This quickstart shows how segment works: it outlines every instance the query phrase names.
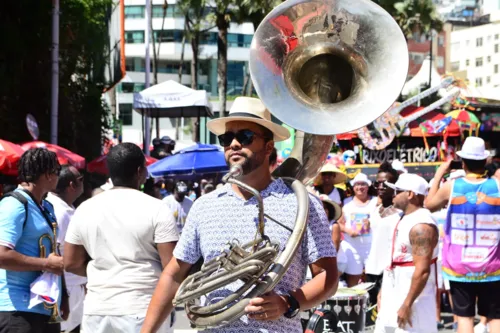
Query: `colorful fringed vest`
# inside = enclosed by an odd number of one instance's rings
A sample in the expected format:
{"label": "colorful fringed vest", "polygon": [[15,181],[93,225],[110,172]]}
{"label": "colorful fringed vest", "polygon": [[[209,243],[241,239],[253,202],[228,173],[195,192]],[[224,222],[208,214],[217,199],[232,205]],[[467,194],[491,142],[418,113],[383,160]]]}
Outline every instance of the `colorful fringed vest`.
{"label": "colorful fringed vest", "polygon": [[500,231],[500,195],[499,186],[496,180],[489,179],[476,183],[470,182],[463,178],[458,178],[454,182],[448,210],[443,249],[443,276],[451,281],[462,282],[481,282],[500,281],[500,249],[499,245]]}

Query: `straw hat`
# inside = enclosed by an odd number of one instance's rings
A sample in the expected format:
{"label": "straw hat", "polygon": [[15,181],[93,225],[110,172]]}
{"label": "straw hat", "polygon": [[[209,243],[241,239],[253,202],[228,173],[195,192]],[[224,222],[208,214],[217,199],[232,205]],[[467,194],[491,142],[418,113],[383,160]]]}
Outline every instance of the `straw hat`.
{"label": "straw hat", "polygon": [[324,173],[335,173],[334,185],[338,184],[342,184],[346,182],[347,178],[346,174],[331,163],[327,163],[325,164],[324,164],[321,170],[319,175],[316,178],[314,183],[319,186],[322,185],[322,179],[321,174]]}
{"label": "straw hat", "polygon": [[220,135],[226,132],[226,123],[233,121],[246,121],[258,124],[270,130],[274,135],[274,141],[278,142],[286,140],[290,137],[290,132],[286,127],[273,123],[271,119],[271,115],[259,98],[247,97],[237,97],[234,101],[227,117],[210,120],[207,124],[209,130],[216,135]]}
{"label": "straw hat", "polygon": [[324,194],[323,194],[319,196],[319,199],[324,203],[328,204],[334,211],[334,215],[332,219],[329,217],[329,220],[333,220],[336,221],[341,217],[342,213],[342,208],[336,203],[330,200],[328,196]]}

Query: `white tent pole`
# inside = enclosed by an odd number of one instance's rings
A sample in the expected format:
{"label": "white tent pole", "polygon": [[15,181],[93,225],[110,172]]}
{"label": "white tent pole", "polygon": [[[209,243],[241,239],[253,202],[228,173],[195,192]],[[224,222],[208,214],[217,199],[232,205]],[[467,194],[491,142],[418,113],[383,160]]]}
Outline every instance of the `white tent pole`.
{"label": "white tent pole", "polygon": [[[151,25],[151,0],[146,0],[146,18],[145,41],[145,90],[150,86],[150,45],[151,33],[150,29]],[[145,123],[144,126],[145,130],[144,141],[143,146],[145,155],[149,157],[150,153],[149,148],[151,139],[150,137],[151,133],[150,129],[151,125],[149,117],[146,115],[144,118]]]}

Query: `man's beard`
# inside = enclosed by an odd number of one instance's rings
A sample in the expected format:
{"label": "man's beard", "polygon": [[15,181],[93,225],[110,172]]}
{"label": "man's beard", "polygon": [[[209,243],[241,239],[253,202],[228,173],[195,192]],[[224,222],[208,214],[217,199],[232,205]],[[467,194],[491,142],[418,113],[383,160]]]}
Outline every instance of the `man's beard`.
{"label": "man's beard", "polygon": [[[265,156],[266,156],[263,151],[259,152],[255,152],[252,157],[253,158],[249,158],[245,153],[240,152],[241,156],[244,158],[244,162],[235,163],[233,164],[238,164],[242,167],[243,173],[243,175],[247,175],[255,170],[263,164]],[[229,161],[229,157],[226,161],[230,169],[232,165]]]}

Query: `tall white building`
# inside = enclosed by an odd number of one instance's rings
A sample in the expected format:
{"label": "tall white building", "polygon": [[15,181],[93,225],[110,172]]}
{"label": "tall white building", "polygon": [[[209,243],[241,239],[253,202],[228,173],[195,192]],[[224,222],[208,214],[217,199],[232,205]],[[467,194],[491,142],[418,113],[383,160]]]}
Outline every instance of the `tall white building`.
{"label": "tall white building", "polygon": [[458,73],[469,82],[469,86],[474,87],[486,97],[493,98],[492,95],[500,96],[500,17],[496,17],[492,14],[490,23],[473,26],[455,24],[451,27],[449,50],[449,66],[448,71]]}
{"label": "tall white building", "polygon": [[[142,117],[132,109],[133,93],[144,89],[145,75],[145,41],[146,15],[145,0],[125,0],[124,18],[125,34],[126,77],[117,88],[117,107],[122,125],[123,141],[136,142],[142,142]],[[178,71],[181,57],[182,43],[184,27],[184,18],[176,5],[176,0],[168,0],[168,7],[163,27],[164,32],[161,34],[163,18],[163,0],[152,0],[152,36],[157,42],[161,37],[161,43],[158,64],[158,83],[170,80],[178,81]],[[228,36],[228,78],[227,91],[228,95],[236,95],[241,94],[245,74],[247,70],[250,44],[253,36],[254,29],[252,23],[239,24],[230,24]],[[199,60],[198,88],[208,91],[215,100],[218,94],[217,85],[217,28],[212,28],[202,36],[201,41]],[[191,87],[191,77],[190,62],[192,58],[191,44],[186,39],[184,58],[183,74],[181,84]],[[168,135],[175,138],[175,119],[164,118],[160,120],[160,136]],[[191,141],[191,136],[186,127],[180,130],[179,140]],[[153,58],[153,44],[150,43],[151,61]],[[153,138],[157,136],[153,125]],[[217,102],[213,102],[214,108],[218,107]],[[153,74],[151,73],[151,84],[153,84]]]}

